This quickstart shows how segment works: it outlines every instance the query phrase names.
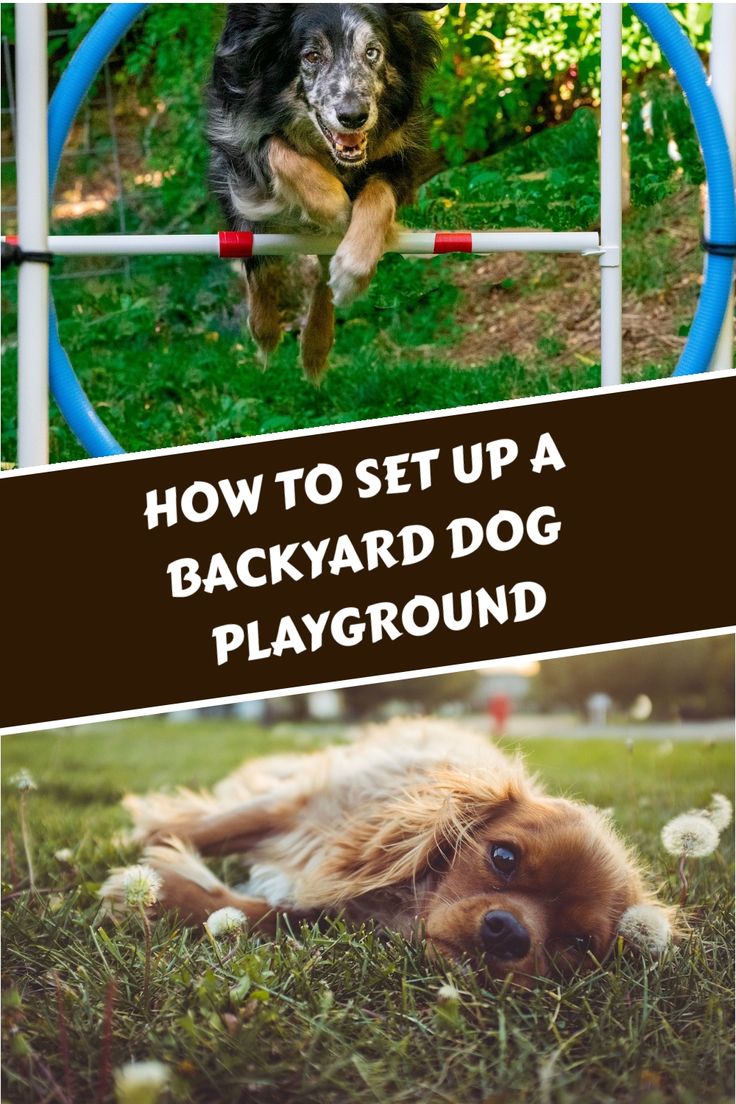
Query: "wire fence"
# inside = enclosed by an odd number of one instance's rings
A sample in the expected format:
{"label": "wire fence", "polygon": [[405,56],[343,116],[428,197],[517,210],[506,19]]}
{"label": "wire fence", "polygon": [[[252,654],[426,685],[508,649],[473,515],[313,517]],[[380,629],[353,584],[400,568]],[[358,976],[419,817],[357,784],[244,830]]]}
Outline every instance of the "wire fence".
{"label": "wire fence", "polygon": [[[122,159],[124,154],[138,158],[141,147],[131,143],[127,149],[121,141],[116,122],[117,103],[110,61],[106,61],[96,84],[95,93],[85,103],[76,121],[71,140],[63,151],[57,190],[58,201],[52,205],[50,225],[51,233],[73,205],[81,214],[103,203],[111,219],[111,230],[123,234],[130,232],[128,213],[132,191],[126,187]],[[15,185],[16,143],[16,105],[14,48],[7,36],[3,35],[0,52],[2,57],[2,96],[0,104],[0,125],[2,129],[2,156],[3,178],[0,212],[4,232],[11,234],[17,231],[17,201]],[[117,276],[129,279],[131,272],[131,259],[121,255],[112,264],[110,259],[87,258],[66,261],[51,272],[51,280],[80,280],[91,277]],[[80,181],[96,171],[103,174],[106,184],[104,200],[82,196]],[[64,31],[49,31],[49,41],[66,37]],[[16,279],[18,274],[10,272],[5,275],[9,281]]]}

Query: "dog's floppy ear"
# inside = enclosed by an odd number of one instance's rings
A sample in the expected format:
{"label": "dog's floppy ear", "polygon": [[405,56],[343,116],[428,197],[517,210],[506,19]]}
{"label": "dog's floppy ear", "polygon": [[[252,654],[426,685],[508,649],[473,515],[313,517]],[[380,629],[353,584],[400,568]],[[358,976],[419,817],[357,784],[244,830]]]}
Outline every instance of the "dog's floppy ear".
{"label": "dog's floppy ear", "polygon": [[232,3],[227,5],[226,22],[216,52],[216,59],[226,63],[229,59],[237,60],[238,65],[246,71],[256,70],[264,59],[274,60],[280,55],[286,43],[288,31],[296,6],[283,3]]}
{"label": "dog's floppy ear", "polygon": [[424,80],[437,65],[441,55],[441,45],[432,21],[426,18],[424,13],[441,8],[446,5],[389,3],[381,6],[385,19],[387,31],[392,44],[391,53],[395,59],[399,59],[400,70],[409,101],[413,99],[418,102]]}
{"label": "dog's floppy ear", "polygon": [[500,779],[480,770],[471,773],[449,768],[441,768],[411,783],[398,795],[380,799],[360,808],[344,823],[325,860],[299,881],[299,902],[311,904],[312,898],[322,906],[337,905],[366,893],[417,880],[429,871],[451,862],[462,844],[471,839],[484,824],[522,798],[527,788],[520,771]]}

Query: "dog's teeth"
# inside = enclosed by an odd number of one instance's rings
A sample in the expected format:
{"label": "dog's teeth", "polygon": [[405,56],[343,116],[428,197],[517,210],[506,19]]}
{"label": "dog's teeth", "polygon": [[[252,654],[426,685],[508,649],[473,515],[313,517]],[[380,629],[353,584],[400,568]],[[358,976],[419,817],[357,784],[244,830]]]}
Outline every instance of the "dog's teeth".
{"label": "dog's teeth", "polygon": [[342,134],[336,133],[334,136],[336,148],[341,152],[352,153],[360,152],[365,145],[368,137],[364,134]]}

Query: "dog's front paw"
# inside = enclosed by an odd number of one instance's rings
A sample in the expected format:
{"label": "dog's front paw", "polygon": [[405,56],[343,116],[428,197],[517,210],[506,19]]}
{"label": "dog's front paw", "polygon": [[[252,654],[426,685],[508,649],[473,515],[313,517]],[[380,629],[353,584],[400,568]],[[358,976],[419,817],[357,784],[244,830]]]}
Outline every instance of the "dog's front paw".
{"label": "dog's front paw", "polygon": [[335,254],[330,264],[330,275],[329,284],[335,305],[340,307],[349,305],[367,289],[375,272],[376,266],[368,261],[357,252],[352,249],[348,243],[344,241]]}

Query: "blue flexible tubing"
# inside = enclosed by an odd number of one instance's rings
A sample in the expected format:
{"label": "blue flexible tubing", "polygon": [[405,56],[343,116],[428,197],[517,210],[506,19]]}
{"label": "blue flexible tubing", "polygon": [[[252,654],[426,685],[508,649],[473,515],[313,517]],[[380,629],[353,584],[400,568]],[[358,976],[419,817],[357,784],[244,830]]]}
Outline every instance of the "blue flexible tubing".
{"label": "blue flexible tubing", "polygon": [[[706,169],[710,218],[709,238],[712,242],[726,244],[736,242],[736,206],[732,165],[724,130],[718,109],[696,52],[665,4],[631,3],[631,8],[657,41],[673,69],[688,101],[700,143]],[[734,259],[710,254],[706,259],[704,282],[686,345],[673,374],[678,376],[707,372],[727,309],[733,275]]]}
{"label": "blue flexible tubing", "polygon": [[[676,74],[691,107],[706,166],[711,223],[710,236],[713,242],[730,243],[736,241],[736,209],[732,169],[722,122],[696,52],[664,4],[631,3],[631,7],[658,42]],[[52,194],[64,143],[77,112],[104,61],[139,14],[147,7],[147,3],[113,3],[106,9],[84,39],[61,78],[49,105],[49,190]],[[52,301],[50,308],[50,387],[66,421],[90,456],[108,456],[125,452],[99,418],[79,382],[59,338],[57,321]],[[704,284],[686,345],[673,375],[695,374],[707,371],[728,303],[734,261],[729,258],[710,255],[707,260]]]}
{"label": "blue flexible tubing", "polygon": [[[147,5],[143,3],[117,3],[109,6],[91,29],[77,50],[59,82],[49,105],[48,120],[48,147],[49,195],[52,196],[63,148],[69,131],[80,106],[106,58],[135,19]],[[68,425],[90,456],[110,456],[125,452],[98,416],[83,389],[60,341],[54,303],[51,297],[49,311],[49,379],[51,390]]]}

